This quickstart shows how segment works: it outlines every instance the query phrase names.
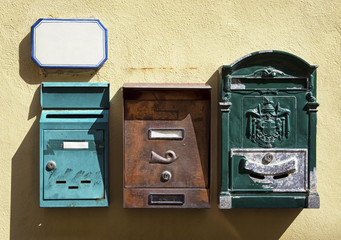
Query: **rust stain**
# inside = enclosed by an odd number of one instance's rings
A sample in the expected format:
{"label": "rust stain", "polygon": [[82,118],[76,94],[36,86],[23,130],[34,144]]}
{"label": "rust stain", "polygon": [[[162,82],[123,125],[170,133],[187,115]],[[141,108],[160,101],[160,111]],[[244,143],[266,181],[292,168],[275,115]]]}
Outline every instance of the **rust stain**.
{"label": "rust stain", "polygon": [[[131,70],[138,71],[153,70],[174,70],[174,68],[172,67],[146,67],[142,68],[128,68]],[[185,68],[179,68],[179,70],[195,70],[199,68],[197,67],[189,67]]]}

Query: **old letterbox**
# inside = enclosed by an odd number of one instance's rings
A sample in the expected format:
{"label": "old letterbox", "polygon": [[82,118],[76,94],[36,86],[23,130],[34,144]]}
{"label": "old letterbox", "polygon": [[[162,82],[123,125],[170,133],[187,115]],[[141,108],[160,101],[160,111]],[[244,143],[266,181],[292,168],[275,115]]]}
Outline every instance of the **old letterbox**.
{"label": "old letterbox", "polygon": [[223,209],[248,207],[265,208],[304,208],[319,208],[319,197],[316,191],[316,115],[318,104],[316,100],[316,66],[312,66],[296,56],[281,51],[262,51],[245,56],[232,64],[221,68],[221,99],[219,103],[221,114],[221,159],[222,181],[219,207]]}
{"label": "old letterbox", "polygon": [[41,88],[41,105],[43,109],[40,120],[40,207],[101,207],[108,206],[108,143],[109,87],[109,83],[42,83]]}
{"label": "old letterbox", "polygon": [[124,100],[124,208],[163,208],[167,207],[186,208],[208,208],[210,204],[210,194],[209,190],[210,178],[210,87],[202,84],[190,85],[170,85],[162,84],[154,85],[132,84],[125,84],[123,88]]}

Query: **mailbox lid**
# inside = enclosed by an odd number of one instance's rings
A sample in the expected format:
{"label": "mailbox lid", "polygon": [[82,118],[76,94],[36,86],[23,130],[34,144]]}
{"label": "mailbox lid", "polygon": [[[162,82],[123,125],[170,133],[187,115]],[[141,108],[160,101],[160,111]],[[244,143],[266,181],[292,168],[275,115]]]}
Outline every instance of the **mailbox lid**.
{"label": "mailbox lid", "polygon": [[41,85],[41,104],[42,108],[47,109],[109,109],[109,83],[91,83],[69,82],[43,82]]}

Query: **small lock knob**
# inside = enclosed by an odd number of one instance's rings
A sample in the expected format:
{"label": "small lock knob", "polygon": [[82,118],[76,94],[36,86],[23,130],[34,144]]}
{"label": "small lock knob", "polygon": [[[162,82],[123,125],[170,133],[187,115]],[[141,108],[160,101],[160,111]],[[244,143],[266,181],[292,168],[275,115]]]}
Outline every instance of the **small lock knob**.
{"label": "small lock knob", "polygon": [[267,153],[263,158],[263,164],[269,164],[273,159],[273,155],[271,153]]}
{"label": "small lock knob", "polygon": [[161,175],[161,180],[162,182],[166,182],[170,180],[172,176],[172,174],[168,171],[166,170],[162,172]]}
{"label": "small lock knob", "polygon": [[56,163],[53,161],[49,161],[46,166],[46,169],[49,171],[53,170],[56,166]]}

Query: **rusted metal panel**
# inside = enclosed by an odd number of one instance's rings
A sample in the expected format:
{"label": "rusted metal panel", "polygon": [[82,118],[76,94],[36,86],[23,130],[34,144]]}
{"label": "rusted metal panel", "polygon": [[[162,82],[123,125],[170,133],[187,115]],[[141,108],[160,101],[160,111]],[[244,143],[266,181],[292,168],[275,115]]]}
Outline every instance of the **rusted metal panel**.
{"label": "rusted metal panel", "polygon": [[[134,194],[125,194],[124,201],[124,207],[209,207],[209,197],[201,201],[206,204],[194,204],[200,194],[191,194],[191,198],[185,197],[183,204],[173,204],[181,199],[184,191],[189,188],[194,188],[190,192],[203,191],[209,196],[210,169],[210,87],[205,85],[198,85],[182,88],[183,85],[158,85],[151,88],[147,85],[138,84],[135,88],[132,84],[123,87],[124,97],[124,183],[125,192],[130,193],[134,190]],[[161,204],[154,204],[159,199],[165,199]],[[144,194],[138,194],[141,189]],[[142,205],[140,197],[144,199]],[[180,189],[178,194],[175,188]]]}

